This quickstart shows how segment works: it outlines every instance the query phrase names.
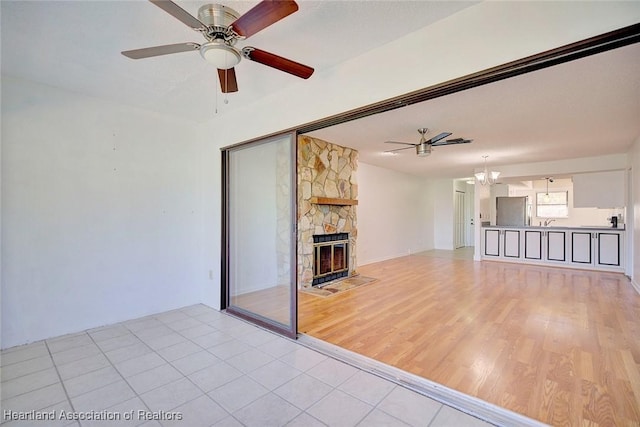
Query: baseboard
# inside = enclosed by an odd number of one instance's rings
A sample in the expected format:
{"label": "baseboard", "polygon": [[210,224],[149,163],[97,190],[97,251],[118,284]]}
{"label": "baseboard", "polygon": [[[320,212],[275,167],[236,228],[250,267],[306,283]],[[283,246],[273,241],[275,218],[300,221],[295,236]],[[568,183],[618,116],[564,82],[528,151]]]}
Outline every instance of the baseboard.
{"label": "baseboard", "polygon": [[633,288],[635,289],[638,294],[640,294],[640,284],[634,280],[632,279],[631,278],[631,283]]}
{"label": "baseboard", "polygon": [[375,263],[389,260],[412,255],[429,250],[430,249],[417,249],[419,250],[412,251],[405,253],[394,254],[378,258],[369,259],[362,261],[358,260],[358,267],[359,267]]}
{"label": "baseboard", "polygon": [[527,426],[536,427],[547,426],[545,424],[522,415],[474,397],[465,394],[383,363],[301,333],[298,338],[299,343],[324,354],[390,381],[428,397],[441,403],[497,426]]}

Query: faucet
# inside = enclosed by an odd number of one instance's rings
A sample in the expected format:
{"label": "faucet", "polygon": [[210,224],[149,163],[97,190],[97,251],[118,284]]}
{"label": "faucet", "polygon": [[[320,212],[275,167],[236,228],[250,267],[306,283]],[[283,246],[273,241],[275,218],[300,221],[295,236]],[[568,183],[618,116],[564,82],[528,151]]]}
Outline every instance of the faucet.
{"label": "faucet", "polygon": [[550,223],[555,221],[555,219],[547,219],[544,221],[544,225],[545,227],[549,226]]}

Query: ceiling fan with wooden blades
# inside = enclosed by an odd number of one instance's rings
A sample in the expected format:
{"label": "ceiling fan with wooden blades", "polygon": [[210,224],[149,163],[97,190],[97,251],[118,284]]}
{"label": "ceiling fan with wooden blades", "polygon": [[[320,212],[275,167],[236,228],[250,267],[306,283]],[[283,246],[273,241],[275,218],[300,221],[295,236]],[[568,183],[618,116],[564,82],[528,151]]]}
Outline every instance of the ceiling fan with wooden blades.
{"label": "ceiling fan with wooden blades", "polygon": [[416,144],[412,143],[393,141],[385,141],[385,143],[408,145],[412,147],[397,148],[399,149],[384,151],[388,153],[393,153],[413,147],[416,149],[416,154],[420,157],[429,156],[432,151],[432,147],[457,144],[468,143],[472,142],[472,140],[460,138],[456,138],[447,140],[444,140],[453,133],[449,132],[443,132],[427,140],[425,136],[430,130],[427,128],[421,128],[417,130],[421,137],[420,142]]}
{"label": "ceiling fan with wooden blades", "polygon": [[190,42],[123,51],[123,55],[132,59],[139,59],[198,50],[203,58],[217,67],[222,93],[237,92],[238,86],[234,67],[244,58],[288,73],[304,79],[309,78],[315,70],[311,67],[254,47],[247,46],[240,49],[235,46],[238,41],[246,39],[298,10],[298,6],[295,1],[275,0],[263,0],[243,15],[228,7],[218,4],[207,4],[198,9],[198,19],[170,0],[148,0],[194,30],[200,32],[207,41],[202,44]]}

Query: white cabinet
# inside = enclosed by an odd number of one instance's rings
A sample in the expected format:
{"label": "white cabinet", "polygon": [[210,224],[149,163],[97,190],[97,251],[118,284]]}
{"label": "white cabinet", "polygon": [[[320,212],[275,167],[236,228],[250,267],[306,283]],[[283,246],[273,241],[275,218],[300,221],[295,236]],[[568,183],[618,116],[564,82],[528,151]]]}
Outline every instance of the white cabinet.
{"label": "white cabinet", "polygon": [[483,228],[483,250],[482,254],[484,257],[507,258],[517,259],[521,257],[521,231],[516,229]]}
{"label": "white cabinet", "polygon": [[598,232],[596,239],[596,255],[595,259],[598,266],[603,266],[620,267],[622,263],[622,255],[621,251],[622,245],[622,236],[620,232]]}
{"label": "white cabinet", "polygon": [[524,230],[524,258],[528,260],[535,260],[539,261],[543,259],[543,230]]}
{"label": "white cabinet", "polygon": [[536,229],[532,230],[524,230],[524,260],[543,261],[551,263],[565,263],[567,259],[566,231],[547,230]]}
{"label": "white cabinet", "polygon": [[571,231],[571,264],[575,264],[594,267],[601,270],[606,269],[618,270],[622,268],[622,256],[623,244],[622,246],[623,235],[621,231],[612,231]]}
{"label": "white cabinet", "polygon": [[561,230],[550,230],[546,232],[546,260],[553,262],[567,262],[567,238],[568,232]]}
{"label": "white cabinet", "polygon": [[624,272],[623,259],[623,246],[624,231],[612,229],[567,228],[553,227],[549,228],[533,227],[514,228],[504,227],[483,227],[481,236],[482,252],[482,258],[495,260],[536,264],[562,266],[609,271]]}
{"label": "white cabinet", "polygon": [[574,175],[572,179],[573,183],[573,207],[578,208],[619,208],[625,206],[625,182],[626,184],[625,171],[615,171],[579,174]]}
{"label": "white cabinet", "polygon": [[503,247],[504,257],[511,258],[520,258],[520,230],[503,230]]}
{"label": "white cabinet", "polygon": [[583,231],[571,231],[571,263],[576,264],[593,264],[593,237],[594,233]]}
{"label": "white cabinet", "polygon": [[483,255],[489,257],[499,257],[501,253],[500,249],[501,233],[502,230],[497,229],[493,229],[483,228],[484,236]]}

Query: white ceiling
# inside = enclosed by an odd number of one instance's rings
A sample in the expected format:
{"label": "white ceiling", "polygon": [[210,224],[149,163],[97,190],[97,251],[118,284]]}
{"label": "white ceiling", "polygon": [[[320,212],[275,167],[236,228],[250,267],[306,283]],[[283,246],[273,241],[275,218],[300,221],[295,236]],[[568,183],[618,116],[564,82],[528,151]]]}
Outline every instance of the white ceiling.
{"label": "white ceiling", "polygon": [[[459,178],[471,176],[474,169],[482,166],[483,155],[488,155],[488,165],[495,166],[625,153],[640,135],[640,43],[596,55],[399,109],[393,111],[316,131],[309,135],[359,150],[360,161],[421,176]],[[383,151],[403,147],[383,142],[389,140],[417,143],[420,138],[416,130],[421,127],[430,127],[432,136],[444,131],[452,132],[451,138],[459,137],[473,139],[472,143],[433,148],[433,153],[428,157],[418,157],[412,147],[395,156],[383,156]]]}
{"label": "white ceiling", "polygon": [[[317,131],[312,135],[359,150],[363,162],[424,176],[457,178],[472,175],[473,169],[482,165],[482,155],[489,155],[489,165],[500,165],[624,153],[640,134],[640,43],[613,51],[385,113],[383,118],[376,116]],[[228,95],[228,105],[219,93],[216,72],[195,51],[135,61],[120,55],[123,50],[190,41],[201,42],[201,36],[148,1],[13,1],[1,0],[2,73],[109,100],[200,122],[210,119],[216,107],[224,114],[302,80],[250,61],[242,61],[236,68],[240,92]],[[338,64],[436,22],[477,2],[412,1],[301,1],[299,11],[253,36],[239,46],[251,45],[315,67],[316,73],[325,72]],[[394,157],[383,157],[380,152],[400,146],[384,144],[385,140],[417,142],[419,127],[429,127],[432,135],[445,131],[453,132],[453,136],[474,139],[471,144],[437,147],[431,157],[419,158],[411,148]],[[222,1],[242,14],[259,2]],[[205,1],[176,1],[180,6],[194,15]]]}

